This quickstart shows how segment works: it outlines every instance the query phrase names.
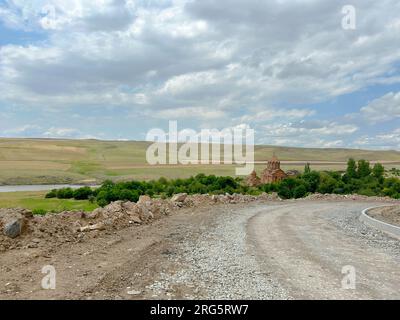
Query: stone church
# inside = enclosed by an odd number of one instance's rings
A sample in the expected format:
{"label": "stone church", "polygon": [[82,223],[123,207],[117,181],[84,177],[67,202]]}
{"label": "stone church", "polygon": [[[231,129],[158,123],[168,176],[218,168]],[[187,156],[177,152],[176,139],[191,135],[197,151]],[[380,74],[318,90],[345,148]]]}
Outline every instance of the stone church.
{"label": "stone church", "polygon": [[255,171],[253,171],[247,179],[247,184],[250,186],[257,186],[261,184],[267,184],[276,182],[280,181],[284,179],[289,176],[280,168],[280,162],[276,156],[274,155],[270,161],[268,161],[267,168],[262,172],[261,177],[261,178],[258,177]]}

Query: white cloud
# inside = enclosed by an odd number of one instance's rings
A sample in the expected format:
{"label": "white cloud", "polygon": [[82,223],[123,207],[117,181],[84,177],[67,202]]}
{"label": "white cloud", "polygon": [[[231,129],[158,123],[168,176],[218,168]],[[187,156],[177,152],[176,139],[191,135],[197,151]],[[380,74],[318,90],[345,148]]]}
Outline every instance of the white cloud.
{"label": "white cloud", "polygon": [[393,131],[370,136],[366,135],[363,136],[354,141],[354,145],[361,148],[369,148],[387,150],[396,150],[400,149],[400,129],[395,129]]}
{"label": "white cloud", "polygon": [[223,111],[219,110],[212,110],[208,108],[204,107],[188,107],[184,108],[171,109],[161,110],[152,116],[158,118],[168,120],[181,119],[185,119],[194,118],[204,120],[215,119],[219,119],[224,117],[227,115]]}
{"label": "white cloud", "polygon": [[393,120],[395,118],[400,118],[400,92],[397,93],[391,92],[383,96],[370,102],[366,107],[361,108],[361,113],[368,121],[376,123],[377,122],[381,122]]}
{"label": "white cloud", "polygon": [[301,122],[289,123],[282,123],[266,125],[263,127],[262,136],[265,138],[260,142],[267,144],[273,144],[293,146],[300,146],[309,147],[313,146],[318,147],[342,147],[346,145],[344,138],[348,138],[360,129],[356,126],[351,124],[339,124],[334,122],[320,121],[299,121]]}
{"label": "white cloud", "polygon": [[76,129],[70,128],[61,128],[51,127],[43,134],[44,136],[52,138],[65,137],[75,137],[80,135],[80,131]]}
{"label": "white cloud", "polygon": [[[140,115],[149,119],[180,119],[201,125],[225,127],[245,123],[265,129],[269,128],[275,134],[267,137],[277,143],[304,143],[304,139],[318,145],[348,145],[352,136],[360,131],[349,117],[341,124],[340,119],[330,120],[311,127],[309,119],[328,119],[323,111],[314,105],[377,84],[399,84],[400,78],[397,67],[400,61],[399,2],[395,0],[365,0],[357,4],[358,22],[355,32],[341,29],[341,7],[346,1],[303,0],[295,1],[273,0],[269,1],[159,0],[151,1],[137,0],[41,0],[35,1],[9,0],[0,6],[0,20],[8,27],[28,31],[39,31],[47,39],[25,44],[0,46],[0,105],[23,106],[30,109],[58,111],[68,117],[70,108],[105,110],[111,107],[127,110],[136,117]],[[379,122],[399,117],[399,93],[391,93],[364,106],[361,112],[368,120]],[[79,134],[53,128],[47,132],[50,136]],[[65,128],[69,125],[54,123],[54,127]]]}

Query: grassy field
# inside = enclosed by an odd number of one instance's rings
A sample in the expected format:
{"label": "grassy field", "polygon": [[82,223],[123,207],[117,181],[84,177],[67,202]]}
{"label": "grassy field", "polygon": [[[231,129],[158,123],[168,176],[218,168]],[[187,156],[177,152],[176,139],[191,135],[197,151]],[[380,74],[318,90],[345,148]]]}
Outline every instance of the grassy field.
{"label": "grassy field", "polygon": [[93,204],[86,200],[80,201],[75,200],[71,199],[45,199],[46,192],[12,192],[8,193],[0,193],[0,208],[14,208],[19,207],[28,209],[33,210],[38,209],[42,209],[48,212],[59,212],[73,210],[91,211],[98,207],[96,204]]}
{"label": "grassy field", "polygon": [[[20,139],[0,139],[0,184],[14,185],[19,184],[89,183],[99,183],[106,179],[119,180],[136,179],[145,180],[154,179],[164,176],[168,178],[186,177],[200,173],[223,175],[234,175],[236,166],[228,165],[152,166],[147,165],[145,158],[149,143],[131,141],[127,142],[111,141],[83,140]],[[369,160],[399,162],[395,164],[388,164],[387,168],[400,167],[400,152],[392,151],[375,151],[340,149],[310,149],[266,146],[256,146],[255,151],[255,159],[259,161],[270,159],[274,152],[282,161],[320,161],[341,162],[345,161],[350,157]],[[317,170],[342,169],[346,166],[342,163],[328,164],[320,163],[312,166]],[[305,165],[297,163],[289,164],[283,163],[283,169],[302,169]],[[261,171],[264,165],[257,165],[257,171]]]}

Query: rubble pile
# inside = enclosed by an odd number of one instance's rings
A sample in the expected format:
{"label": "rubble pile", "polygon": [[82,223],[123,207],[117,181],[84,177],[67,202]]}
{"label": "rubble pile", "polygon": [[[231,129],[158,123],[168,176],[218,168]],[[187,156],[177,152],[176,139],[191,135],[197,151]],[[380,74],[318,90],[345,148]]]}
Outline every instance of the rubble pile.
{"label": "rubble pile", "polygon": [[188,195],[183,193],[175,195],[170,199],[155,199],[142,195],[137,203],[118,201],[112,203],[103,208],[98,208],[91,212],[75,211],[67,211],[57,214],[49,214],[41,216],[34,216],[30,210],[22,209],[0,209],[0,251],[19,248],[38,248],[45,245],[48,240],[57,243],[79,242],[86,238],[97,237],[100,232],[109,232],[119,230],[134,225],[146,224],[159,219],[183,208],[199,207],[204,205],[246,203],[258,200],[267,200],[271,201],[279,199],[277,195],[263,194],[259,196],[239,195]]}
{"label": "rubble pile", "polygon": [[[214,195],[188,195],[184,193],[175,195],[170,199],[157,199],[142,195],[137,203],[118,201],[112,203],[103,208],[98,208],[91,212],[75,211],[68,211],[57,214],[49,214],[41,216],[35,215],[29,210],[19,208],[13,209],[0,209],[0,252],[12,249],[23,248],[36,248],[43,247],[50,241],[54,244],[83,241],[84,239],[97,237],[102,232],[110,233],[130,226],[147,224],[185,208],[191,208],[214,205],[243,204],[255,201],[282,201],[276,193],[270,194],[264,193],[257,196],[236,194]],[[313,194],[298,200],[319,201],[341,201],[345,200],[364,201],[384,201],[392,203],[400,203],[398,199],[371,197],[356,195]]]}

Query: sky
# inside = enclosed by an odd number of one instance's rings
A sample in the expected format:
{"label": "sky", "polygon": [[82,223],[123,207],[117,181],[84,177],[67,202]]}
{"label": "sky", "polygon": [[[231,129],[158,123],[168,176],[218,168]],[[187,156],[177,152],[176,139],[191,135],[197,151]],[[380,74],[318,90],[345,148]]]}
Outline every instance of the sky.
{"label": "sky", "polygon": [[[400,149],[400,2],[395,0],[131,0],[0,0],[0,137],[72,138],[122,140],[144,140],[148,131],[154,128],[168,129],[169,120],[177,120],[179,129],[216,129],[248,127],[255,129],[255,142],[261,144],[306,147],[323,147],[377,149]],[[343,28],[343,21],[348,13],[342,11],[344,5],[351,5],[355,10],[354,28]]]}

